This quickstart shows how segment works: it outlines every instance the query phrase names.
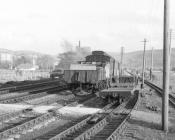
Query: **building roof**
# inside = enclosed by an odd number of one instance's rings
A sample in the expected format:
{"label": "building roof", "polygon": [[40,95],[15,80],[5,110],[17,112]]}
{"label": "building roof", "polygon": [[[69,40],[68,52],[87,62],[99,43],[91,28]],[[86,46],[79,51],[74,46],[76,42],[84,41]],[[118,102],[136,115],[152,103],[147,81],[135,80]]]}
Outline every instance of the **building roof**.
{"label": "building roof", "polygon": [[71,64],[70,66],[70,70],[96,70],[96,66],[92,64]]}

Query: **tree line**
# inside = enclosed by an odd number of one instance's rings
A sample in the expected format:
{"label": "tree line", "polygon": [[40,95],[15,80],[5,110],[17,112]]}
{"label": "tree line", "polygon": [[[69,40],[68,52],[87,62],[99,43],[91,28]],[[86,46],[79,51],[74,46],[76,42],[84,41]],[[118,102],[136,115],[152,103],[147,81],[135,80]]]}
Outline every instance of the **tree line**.
{"label": "tree line", "polygon": [[[33,65],[33,59],[32,57],[23,55],[23,56],[18,57],[13,59],[13,62],[7,61],[1,61],[0,64],[0,69],[14,69],[21,65],[22,64],[26,64]],[[44,55],[37,57],[35,61],[37,63],[35,64],[39,66],[39,69],[45,70],[48,69],[53,69],[55,60],[54,59],[52,56],[48,55]]]}

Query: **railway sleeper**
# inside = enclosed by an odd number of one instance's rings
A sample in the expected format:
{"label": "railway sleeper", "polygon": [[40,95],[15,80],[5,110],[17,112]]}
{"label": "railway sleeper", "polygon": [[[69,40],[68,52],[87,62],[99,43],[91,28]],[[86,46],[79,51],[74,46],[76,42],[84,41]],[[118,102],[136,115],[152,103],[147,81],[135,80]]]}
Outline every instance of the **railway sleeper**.
{"label": "railway sleeper", "polygon": [[89,139],[97,140],[95,139],[99,139],[99,137],[103,136],[104,140],[105,139],[113,137],[115,137],[115,135],[113,136],[114,135],[111,136],[111,131],[113,135],[113,133],[116,129],[116,127],[120,126],[123,121],[127,115],[122,116],[124,115],[120,116],[121,117],[123,118],[116,117],[111,119],[109,123],[104,127],[102,131],[98,131],[100,132],[98,133],[94,136],[93,136]]}
{"label": "railway sleeper", "polygon": [[107,122],[106,119],[101,120],[100,122],[89,129],[85,131],[85,132],[74,139],[75,140],[89,139],[92,135],[94,135],[103,129]]}
{"label": "railway sleeper", "polygon": [[88,124],[84,126],[80,129],[75,132],[71,133],[65,136],[67,137],[63,138],[63,140],[70,140],[76,138],[78,136],[91,126],[91,125]]}
{"label": "railway sleeper", "polygon": [[[67,137],[65,136],[73,132],[74,132],[78,129],[85,125],[87,120],[90,118],[88,117],[87,119],[87,116],[85,117],[86,119],[85,119],[80,122],[78,121],[79,119],[76,121],[72,123],[72,126],[58,134],[58,132],[55,132],[59,135],[56,135],[49,140],[56,140],[61,139]],[[78,124],[76,123],[79,122]]]}
{"label": "railway sleeper", "polygon": [[90,139],[90,137],[91,137],[98,133],[105,128],[108,123],[107,120],[106,116],[105,118],[91,128],[73,140],[75,140]]}
{"label": "railway sleeper", "polygon": [[39,117],[24,123],[20,125],[18,125],[12,128],[0,133],[0,139],[6,138],[13,134],[19,133],[28,129],[40,123],[40,122],[50,118],[52,116],[50,114],[47,114],[43,115]]}
{"label": "railway sleeper", "polygon": [[26,100],[38,97],[42,95],[45,95],[47,93],[43,94],[45,93],[37,93],[39,94],[31,95],[27,95],[22,97],[12,98],[14,99],[9,99],[1,101],[0,102],[1,103],[6,103],[4,104],[9,103],[15,103],[28,99]]}
{"label": "railway sleeper", "polygon": [[[105,126],[107,122],[106,119],[101,120],[97,125],[96,123],[95,127],[92,127],[82,134],[79,135],[79,134],[75,136],[79,136],[74,139],[77,140],[78,140],[86,138],[90,138],[91,135],[93,135],[104,128],[102,127]],[[54,137],[49,140],[53,140],[60,139],[66,137],[66,135],[70,136],[72,132],[74,132],[80,129],[81,129],[87,125],[88,127],[87,121],[88,121],[90,117],[88,117],[88,118],[79,123],[72,127],[76,128],[72,131],[71,132],[71,128],[68,129],[63,132],[62,132]],[[109,106],[109,107],[113,105],[114,103]],[[81,127],[76,127],[79,126]],[[91,126],[90,124],[89,126]]]}

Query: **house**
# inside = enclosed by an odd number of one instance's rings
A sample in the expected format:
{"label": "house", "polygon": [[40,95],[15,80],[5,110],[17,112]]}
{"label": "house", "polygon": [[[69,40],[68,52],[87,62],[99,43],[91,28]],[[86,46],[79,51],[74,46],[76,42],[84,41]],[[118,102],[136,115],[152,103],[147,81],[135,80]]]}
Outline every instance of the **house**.
{"label": "house", "polygon": [[12,53],[14,52],[6,49],[1,49],[0,47],[0,63],[6,62],[13,63],[13,62],[15,55],[16,54]]}

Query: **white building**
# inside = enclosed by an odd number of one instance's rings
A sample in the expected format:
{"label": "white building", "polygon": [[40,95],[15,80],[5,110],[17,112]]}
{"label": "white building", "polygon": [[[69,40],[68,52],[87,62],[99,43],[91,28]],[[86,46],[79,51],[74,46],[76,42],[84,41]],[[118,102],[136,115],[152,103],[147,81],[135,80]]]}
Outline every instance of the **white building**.
{"label": "white building", "polygon": [[15,57],[13,52],[9,50],[4,49],[0,49],[0,63],[5,62],[13,63],[13,61],[14,57]]}

